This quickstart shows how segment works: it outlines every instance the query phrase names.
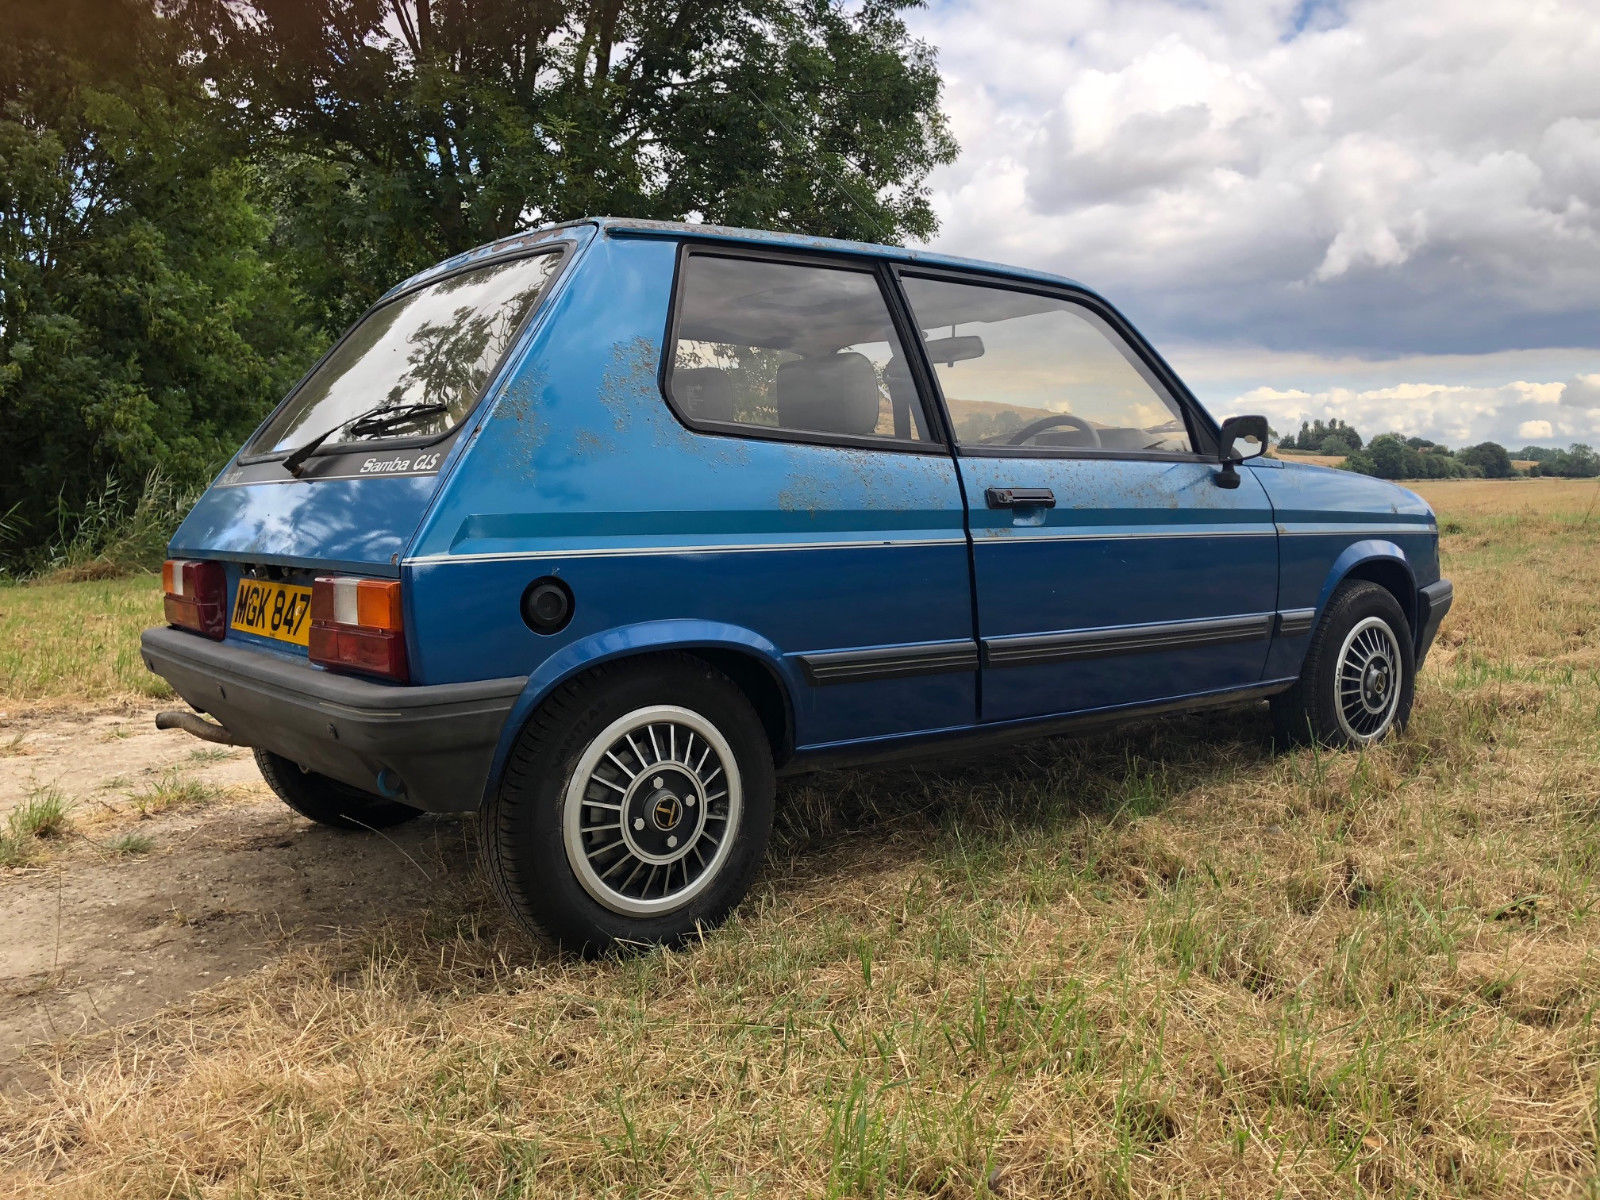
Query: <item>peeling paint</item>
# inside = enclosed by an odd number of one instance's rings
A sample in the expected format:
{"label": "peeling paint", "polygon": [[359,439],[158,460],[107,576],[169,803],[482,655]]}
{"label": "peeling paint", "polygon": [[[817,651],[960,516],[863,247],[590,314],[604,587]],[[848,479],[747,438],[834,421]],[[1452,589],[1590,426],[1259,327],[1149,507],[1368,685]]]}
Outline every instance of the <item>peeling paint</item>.
{"label": "peeling paint", "polygon": [[531,480],[535,474],[535,460],[544,446],[551,428],[547,406],[549,385],[547,372],[534,362],[526,362],[503,390],[490,417],[494,429],[503,432],[493,440],[504,459],[516,472]]}
{"label": "peeling paint", "polygon": [[626,432],[631,424],[641,422],[656,426],[659,443],[664,421],[673,421],[657,385],[660,362],[659,348],[650,338],[640,335],[616,344],[598,390],[598,398],[613,415],[613,425],[617,432]]}

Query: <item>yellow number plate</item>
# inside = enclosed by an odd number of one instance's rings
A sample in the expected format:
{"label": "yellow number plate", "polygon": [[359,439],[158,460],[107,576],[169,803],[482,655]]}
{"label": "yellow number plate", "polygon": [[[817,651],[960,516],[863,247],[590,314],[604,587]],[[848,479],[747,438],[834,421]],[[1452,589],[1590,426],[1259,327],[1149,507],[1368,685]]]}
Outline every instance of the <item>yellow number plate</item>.
{"label": "yellow number plate", "polygon": [[231,623],[235,629],[304,646],[309,644],[311,588],[258,580],[242,579],[238,585]]}

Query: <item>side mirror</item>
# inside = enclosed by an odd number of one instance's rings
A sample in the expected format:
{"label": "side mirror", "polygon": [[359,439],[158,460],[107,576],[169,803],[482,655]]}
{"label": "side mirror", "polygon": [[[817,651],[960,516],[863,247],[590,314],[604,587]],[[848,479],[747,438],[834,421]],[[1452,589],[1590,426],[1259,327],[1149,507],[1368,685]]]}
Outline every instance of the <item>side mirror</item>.
{"label": "side mirror", "polygon": [[1265,416],[1251,415],[1230,417],[1223,422],[1219,434],[1221,469],[1214,479],[1218,486],[1231,489],[1239,486],[1241,480],[1235,467],[1240,463],[1266,453],[1270,427]]}

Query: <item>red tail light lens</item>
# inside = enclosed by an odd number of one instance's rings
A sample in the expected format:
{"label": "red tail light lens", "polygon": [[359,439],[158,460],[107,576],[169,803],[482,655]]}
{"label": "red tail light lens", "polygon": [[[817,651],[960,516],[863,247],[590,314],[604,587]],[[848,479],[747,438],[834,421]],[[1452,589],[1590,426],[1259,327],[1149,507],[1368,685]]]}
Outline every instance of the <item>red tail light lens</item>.
{"label": "red tail light lens", "polygon": [[309,656],[311,661],[333,668],[376,675],[402,682],[408,679],[399,582],[324,575],[313,580]]}
{"label": "red tail light lens", "polygon": [[197,632],[215,640],[222,640],[226,633],[226,579],[223,565],[218,562],[179,559],[166,561],[163,566],[164,612],[169,624]]}

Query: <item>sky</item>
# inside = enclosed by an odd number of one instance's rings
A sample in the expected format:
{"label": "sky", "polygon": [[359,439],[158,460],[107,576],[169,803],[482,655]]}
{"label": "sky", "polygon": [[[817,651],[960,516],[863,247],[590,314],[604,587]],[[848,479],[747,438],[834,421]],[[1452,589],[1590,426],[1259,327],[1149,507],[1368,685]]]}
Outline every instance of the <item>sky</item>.
{"label": "sky", "polygon": [[941,228],[931,245],[948,252],[1057,271],[1102,292],[1148,336],[1215,416],[1260,411],[1285,433],[1305,419],[1339,417],[1367,434],[1393,430],[1458,445],[1493,439],[1507,445],[1600,443],[1600,0],[934,0],[908,17],[914,33],[938,49],[947,112],[963,152],[929,180]]}

